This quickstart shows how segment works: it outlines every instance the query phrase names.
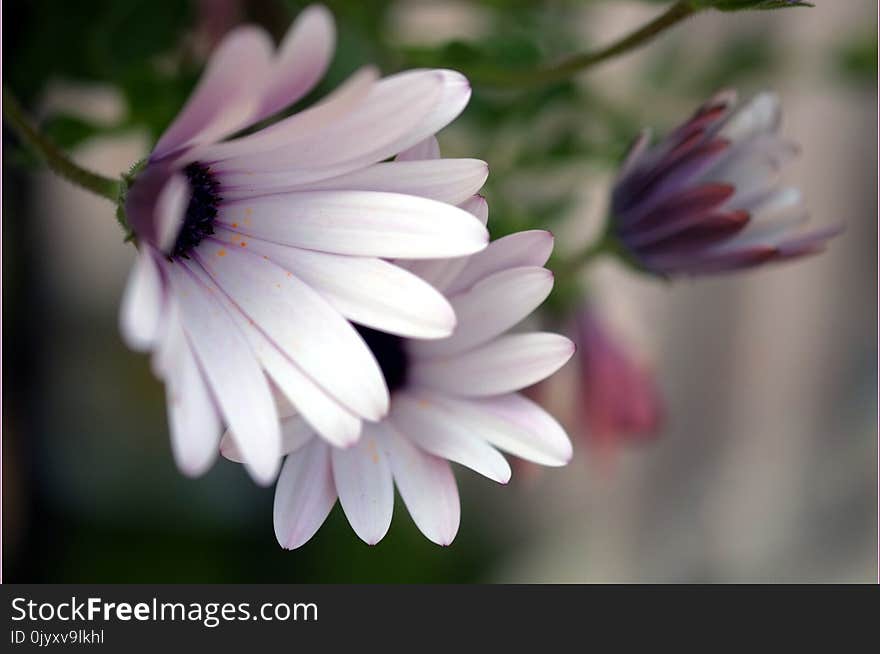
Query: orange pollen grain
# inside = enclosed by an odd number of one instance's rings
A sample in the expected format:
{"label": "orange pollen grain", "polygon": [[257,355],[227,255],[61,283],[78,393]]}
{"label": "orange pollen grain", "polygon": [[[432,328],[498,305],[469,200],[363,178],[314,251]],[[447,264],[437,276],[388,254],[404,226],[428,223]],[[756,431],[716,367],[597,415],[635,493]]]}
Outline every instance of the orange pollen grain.
{"label": "orange pollen grain", "polygon": [[221,257],[226,256],[227,253],[226,250],[222,249],[217,252],[217,256]]}
{"label": "orange pollen grain", "polygon": [[379,457],[375,441],[371,441],[367,443],[367,447],[368,453],[371,459],[374,464],[379,464]]}

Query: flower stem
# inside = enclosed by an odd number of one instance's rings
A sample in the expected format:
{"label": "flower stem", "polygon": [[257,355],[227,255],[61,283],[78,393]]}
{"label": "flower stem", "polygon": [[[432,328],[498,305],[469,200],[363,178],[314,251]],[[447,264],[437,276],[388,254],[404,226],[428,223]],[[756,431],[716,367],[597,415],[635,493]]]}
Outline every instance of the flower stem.
{"label": "flower stem", "polygon": [[19,102],[10,91],[4,87],[2,95],[4,121],[31,150],[46,163],[49,168],[70,182],[90,191],[115,203],[119,199],[120,183],[116,180],[101,175],[86,169],[73,162],[59,147],[38,130],[31,120],[26,116]]}
{"label": "flower stem", "polygon": [[700,11],[687,0],[681,0],[668,8],[665,12],[632,33],[603,48],[571,56],[555,64],[526,70],[475,69],[467,72],[474,82],[499,87],[528,87],[565,80],[575,74],[607,60],[645,45],[664,31]]}

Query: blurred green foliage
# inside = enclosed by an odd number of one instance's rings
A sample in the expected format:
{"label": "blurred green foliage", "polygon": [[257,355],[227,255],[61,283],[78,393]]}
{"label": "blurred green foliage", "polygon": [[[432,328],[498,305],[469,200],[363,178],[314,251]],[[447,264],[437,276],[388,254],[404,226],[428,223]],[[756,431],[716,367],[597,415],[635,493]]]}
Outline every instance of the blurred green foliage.
{"label": "blurred green foliage", "polygon": [[839,76],[848,81],[861,87],[876,88],[878,71],[877,67],[878,55],[878,48],[877,31],[853,35],[849,35],[839,43],[834,54],[834,65],[831,72],[835,77]]}
{"label": "blurred green foliage", "polygon": [[[185,0],[165,0],[158,2],[147,0],[96,0],[75,5],[57,0],[34,0],[5,3],[5,25],[14,24],[16,29],[7,32],[4,42],[4,60],[15,64],[4,69],[5,81],[26,104],[33,104],[49,81],[63,79],[111,84],[122,93],[128,109],[124,123],[115,126],[99,127],[80,120],[76,126],[69,120],[54,127],[56,133],[70,146],[103,130],[130,127],[145,127],[155,136],[167,125],[182,105],[199,72],[199,63],[187,58],[182,39],[191,23],[191,4]],[[160,57],[176,59],[173,66],[160,66]]]}

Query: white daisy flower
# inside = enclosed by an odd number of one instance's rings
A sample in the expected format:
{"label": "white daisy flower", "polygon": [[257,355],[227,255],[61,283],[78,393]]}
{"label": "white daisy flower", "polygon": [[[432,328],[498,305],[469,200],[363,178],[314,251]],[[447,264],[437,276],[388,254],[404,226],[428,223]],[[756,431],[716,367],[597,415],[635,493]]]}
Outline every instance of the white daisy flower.
{"label": "white daisy flower", "polygon": [[489,242],[485,226],[457,205],[474,194],[487,179],[486,163],[470,159],[384,161],[441,130],[463,110],[471,94],[466,78],[446,70],[413,70],[379,80],[373,68],[362,69],[321,103],[245,136],[221,140],[270,117],[305,96],[325,73],[334,49],[335,34],[331,15],[321,6],[304,10],[276,51],[265,31],[250,25],[233,30],[217,48],[189,101],[161,138],[127,193],[125,210],[138,244],[138,256],[121,305],[121,331],[131,348],[154,352],[154,372],[166,382],[173,452],[181,470],[195,476],[211,466],[224,424],[233,433],[249,470],[260,483],[274,480],[282,452],[272,384],[295,406],[300,416],[329,442],[342,447],[358,441],[361,419],[380,420],[388,411],[388,392],[377,361],[348,320],[407,337],[438,338],[450,335],[456,320],[448,301],[420,277],[386,260],[455,257],[478,252]]}
{"label": "white daisy flower", "polygon": [[[541,304],[552,290],[553,274],[543,267],[552,251],[553,238],[548,232],[535,230],[513,234],[491,243],[487,249],[470,257],[408,264],[410,268],[430,281],[448,298],[459,320],[453,336],[438,340],[413,340],[366,328],[359,329],[379,362],[391,392],[391,410],[385,418],[375,423],[364,422],[361,440],[347,448],[335,447],[318,436],[306,420],[290,411],[282,421],[283,449],[287,456],[276,487],[274,510],[275,534],[283,548],[294,549],[308,541],[324,521],[338,498],[356,535],[371,545],[382,539],[390,526],[395,485],[420,531],[433,542],[448,546],[458,531],[460,512],[458,492],[449,462],[459,463],[497,482],[507,483],[512,470],[500,450],[543,465],[560,466],[568,462],[573,451],[567,434],[552,416],[516,391],[549,377],[573,355],[574,345],[564,336],[543,332],[504,334]],[[220,448],[226,457],[240,462],[242,453],[227,435]],[[487,211],[484,199],[477,197],[464,204],[485,222]]]}

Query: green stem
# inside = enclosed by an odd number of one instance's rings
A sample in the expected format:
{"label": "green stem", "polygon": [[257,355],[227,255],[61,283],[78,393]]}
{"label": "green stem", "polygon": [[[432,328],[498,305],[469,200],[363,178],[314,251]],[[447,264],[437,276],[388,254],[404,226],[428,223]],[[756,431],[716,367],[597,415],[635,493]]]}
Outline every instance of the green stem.
{"label": "green stem", "polygon": [[571,56],[555,64],[528,70],[475,69],[467,72],[473,82],[492,86],[509,87],[533,86],[565,80],[575,74],[614,57],[643,46],[663,32],[700,11],[685,0],[681,0],[670,7],[662,14],[635,31],[604,48]]}
{"label": "green stem", "polygon": [[72,183],[91,191],[115,203],[119,199],[120,185],[118,181],[93,172],[82,167],[75,163],[54,143],[41,133],[25,114],[19,102],[9,90],[3,87],[3,118],[6,123],[31,150],[46,163],[49,168]]}

